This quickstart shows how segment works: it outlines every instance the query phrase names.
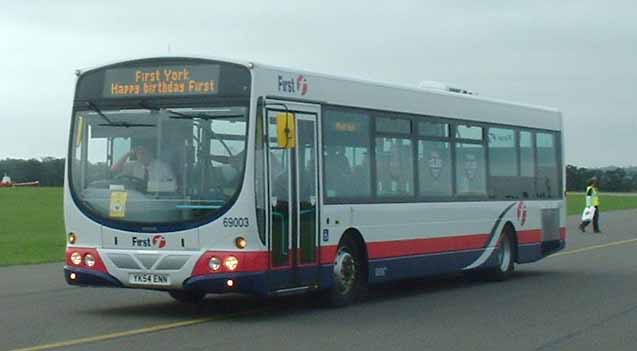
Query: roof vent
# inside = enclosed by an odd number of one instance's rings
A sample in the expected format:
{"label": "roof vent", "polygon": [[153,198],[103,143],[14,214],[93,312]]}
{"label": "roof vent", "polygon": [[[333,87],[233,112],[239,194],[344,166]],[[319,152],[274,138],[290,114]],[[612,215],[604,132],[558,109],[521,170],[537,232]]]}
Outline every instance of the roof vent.
{"label": "roof vent", "polygon": [[433,81],[423,81],[418,84],[418,88],[423,89],[433,89],[462,94],[473,95],[479,95],[475,92],[468,90],[451,86],[445,83]]}

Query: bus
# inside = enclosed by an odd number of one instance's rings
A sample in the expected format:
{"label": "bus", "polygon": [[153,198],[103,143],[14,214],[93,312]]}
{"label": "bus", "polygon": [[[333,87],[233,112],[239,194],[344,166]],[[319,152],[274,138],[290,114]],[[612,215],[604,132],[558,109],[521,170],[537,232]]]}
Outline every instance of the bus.
{"label": "bus", "polygon": [[65,176],[64,209],[67,243],[64,275],[70,285],[150,289],[164,291],[180,302],[199,302],[209,293],[241,293],[270,296],[316,291],[333,305],[345,305],[357,299],[369,285],[450,272],[479,271],[488,279],[501,280],[511,277],[515,265],[537,261],[566,247],[566,219],[564,191],[562,118],[559,110],[488,99],[457,88],[447,90],[396,86],[231,60],[188,57],[159,57],[126,61],[77,72]]}

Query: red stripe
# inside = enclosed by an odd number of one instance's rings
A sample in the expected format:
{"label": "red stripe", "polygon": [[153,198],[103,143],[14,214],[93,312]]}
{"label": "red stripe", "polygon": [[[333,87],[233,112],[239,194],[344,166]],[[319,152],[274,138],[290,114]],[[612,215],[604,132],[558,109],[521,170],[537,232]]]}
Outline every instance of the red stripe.
{"label": "red stripe", "polygon": [[324,246],[320,248],[320,263],[323,264],[330,264],[334,263],[334,261],[336,254],[337,250],[337,246],[336,245],[333,245],[329,246]]}
{"label": "red stripe", "polygon": [[560,227],[560,239],[562,240],[566,240],[568,235],[567,233],[567,229],[566,227],[562,227],[561,229]]}
{"label": "red stripe", "polygon": [[486,247],[489,238],[489,234],[478,234],[476,235],[468,235],[449,237],[422,239],[417,239],[377,242],[367,243],[369,260],[370,259],[415,255],[451,251],[478,249]]}
{"label": "red stripe", "polygon": [[536,230],[532,230],[518,231],[517,234],[518,244],[523,244],[538,243],[542,241],[542,231],[538,229],[534,229]]}
{"label": "red stripe", "polygon": [[[368,255],[369,259],[374,259],[436,253],[486,248],[490,234],[475,234],[449,237],[372,242],[367,244]],[[208,262],[212,256],[218,256],[222,261],[229,255],[234,255],[239,260],[239,264],[235,272],[251,272],[264,271],[269,268],[269,253],[265,251],[255,252],[207,251],[199,260],[193,271],[193,275],[207,274],[221,272],[228,272],[224,266],[217,272],[211,271],[208,267]],[[542,239],[542,231],[538,229],[517,231],[518,244],[540,243]],[[337,245],[320,246],[320,264],[333,264],[337,249]],[[560,231],[560,240],[565,240],[567,236],[566,228],[562,227]],[[288,268],[288,266],[279,268]]]}
{"label": "red stripe", "polygon": [[[518,243],[521,244],[540,243],[542,240],[542,230],[538,229],[534,230],[519,231],[517,232],[518,238]],[[560,240],[566,240],[567,236],[567,229],[564,227],[560,227]]]}

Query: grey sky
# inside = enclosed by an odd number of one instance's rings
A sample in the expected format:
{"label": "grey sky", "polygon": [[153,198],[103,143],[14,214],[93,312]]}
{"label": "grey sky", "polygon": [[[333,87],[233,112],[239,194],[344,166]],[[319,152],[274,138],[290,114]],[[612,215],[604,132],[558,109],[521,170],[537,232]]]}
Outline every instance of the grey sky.
{"label": "grey sky", "polygon": [[76,69],[100,65],[124,59],[170,54],[175,55],[194,54],[236,58],[321,72],[414,86],[423,80],[437,80],[474,90],[485,96],[558,108],[564,113],[567,163],[583,166],[637,165],[637,123],[635,83],[637,79],[637,5],[630,1],[392,1],[380,6],[371,1],[164,1],[5,1],[0,12],[0,109],[0,159],[7,157],[24,158],[50,156],[63,157],[65,153]]}

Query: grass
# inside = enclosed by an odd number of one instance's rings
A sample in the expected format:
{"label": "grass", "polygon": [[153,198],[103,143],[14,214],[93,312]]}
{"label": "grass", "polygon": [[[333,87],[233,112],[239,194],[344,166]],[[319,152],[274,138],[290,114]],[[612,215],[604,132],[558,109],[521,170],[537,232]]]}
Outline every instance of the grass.
{"label": "grass", "polygon": [[[0,266],[41,263],[61,261],[64,259],[65,241],[62,206],[62,188],[0,188]],[[631,195],[622,195],[600,194],[602,211],[637,208],[637,194]],[[578,193],[568,193],[567,198],[568,215],[580,214],[584,206],[585,200],[584,194]]]}
{"label": "grass", "polygon": [[[615,195],[607,193],[600,193],[600,212],[617,210],[628,209],[633,209],[637,208],[637,194],[629,194]],[[585,205],[585,197],[584,193],[569,193],[567,196],[567,211],[569,215],[581,214]]]}
{"label": "grass", "polygon": [[29,264],[60,261],[64,260],[65,242],[65,235],[63,221],[62,188],[33,187],[35,188],[0,188],[0,266],[20,264]]}

